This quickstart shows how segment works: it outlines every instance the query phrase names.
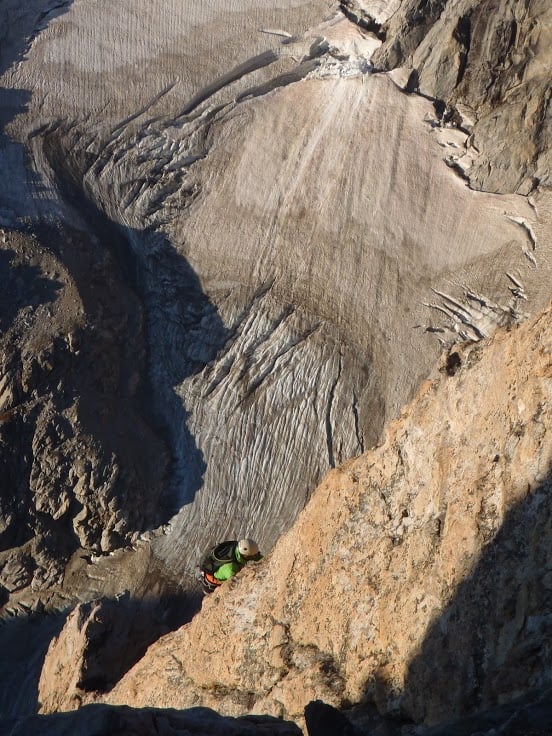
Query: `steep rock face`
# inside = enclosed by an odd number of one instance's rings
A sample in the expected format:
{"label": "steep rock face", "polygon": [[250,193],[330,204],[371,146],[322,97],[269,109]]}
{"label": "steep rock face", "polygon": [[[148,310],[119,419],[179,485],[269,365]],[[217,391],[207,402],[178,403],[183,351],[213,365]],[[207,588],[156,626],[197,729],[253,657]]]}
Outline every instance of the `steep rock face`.
{"label": "steep rock face", "polygon": [[384,26],[387,40],[374,56],[374,64],[389,68],[404,66],[414,71],[413,85],[423,92],[438,98],[456,110],[457,119],[472,133],[470,144],[482,153],[467,172],[472,187],[489,191],[531,193],[539,184],[550,187],[552,128],[550,102],[550,70],[552,66],[552,8],[547,0],[520,2],[513,0],[458,1],[450,0],[404,0]]}
{"label": "steep rock face", "polygon": [[[521,327],[495,336],[487,345],[467,344],[449,355],[440,375],[426,382],[413,404],[388,429],[383,444],[327,476],[291,529],[262,564],[245,569],[236,580],[205,600],[200,614],[189,624],[155,643],[106,698],[109,703],[181,707],[215,704],[222,713],[265,712],[301,720],[304,705],[315,697],[336,705],[373,699],[382,711],[406,714],[419,722],[433,723],[511,700],[527,689],[551,683],[552,665],[549,646],[550,606],[550,466],[552,458],[551,419],[551,309]],[[54,681],[41,683],[43,709],[59,701]]]}
{"label": "steep rock face", "polygon": [[[500,325],[513,325],[540,308],[550,295],[550,193],[541,185],[529,196],[476,193],[465,182],[492,154],[478,153],[466,131],[450,128],[429,99],[405,92],[401,73],[375,74],[370,58],[380,41],[365,32],[390,16],[385,55],[399,14],[397,3],[368,3],[380,13],[374,26],[359,3],[342,3],[348,21],[327,2],[264,2],[183,3],[36,0],[2,4],[1,101],[0,162],[7,173],[0,197],[0,218],[7,244],[6,273],[22,268],[20,304],[4,299],[8,324],[3,371],[2,460],[8,485],[2,492],[3,550],[0,557],[3,612],[37,608],[37,598],[55,607],[127,589],[137,597],[197,586],[191,575],[200,550],[220,535],[255,534],[266,551],[292,523],[325,470],[371,446],[437,360],[440,350],[458,339],[482,339]],[[323,651],[308,645],[298,663],[326,688],[340,692],[342,677]],[[23,228],[42,233],[40,256],[25,268],[26,243],[15,246]],[[294,702],[283,684],[282,712],[298,713],[301,691]],[[263,699],[254,686],[241,705]],[[65,247],[44,226],[55,224]],[[278,686],[267,708],[277,712]],[[499,4],[488,25],[500,25]]]}
{"label": "steep rock face", "polygon": [[[165,445],[149,424],[141,374],[144,360],[140,305],[134,292],[127,286],[115,259],[75,231],[44,227],[40,236],[2,230],[3,301],[1,346],[0,453],[3,492],[0,498],[0,583],[9,594],[31,587],[38,594],[61,582],[68,558],[79,546],[100,554],[121,547],[150,525],[157,526],[162,519],[162,482],[167,459]],[[136,494],[144,499],[138,507],[131,500]]]}

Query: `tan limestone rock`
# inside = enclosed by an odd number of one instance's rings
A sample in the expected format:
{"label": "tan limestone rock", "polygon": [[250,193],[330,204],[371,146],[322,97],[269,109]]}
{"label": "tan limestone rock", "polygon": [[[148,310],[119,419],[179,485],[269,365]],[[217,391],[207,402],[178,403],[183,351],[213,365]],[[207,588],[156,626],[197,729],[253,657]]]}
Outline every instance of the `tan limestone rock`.
{"label": "tan limestone rock", "polygon": [[547,642],[550,527],[550,493],[552,382],[550,308],[513,332],[500,332],[485,345],[466,344],[450,355],[439,376],[425,382],[416,399],[388,429],[384,443],[326,477],[295,524],[261,565],[247,568],[231,583],[205,600],[200,614],[188,625],[153,644],[144,657],[104,700],[137,706],[184,707],[197,704],[215,705],[222,713],[265,712],[301,720],[304,705],[315,697],[336,705],[346,701],[375,700],[384,712],[402,711],[419,721],[434,722],[510,700],[529,686],[545,682],[552,674],[552,652]]}

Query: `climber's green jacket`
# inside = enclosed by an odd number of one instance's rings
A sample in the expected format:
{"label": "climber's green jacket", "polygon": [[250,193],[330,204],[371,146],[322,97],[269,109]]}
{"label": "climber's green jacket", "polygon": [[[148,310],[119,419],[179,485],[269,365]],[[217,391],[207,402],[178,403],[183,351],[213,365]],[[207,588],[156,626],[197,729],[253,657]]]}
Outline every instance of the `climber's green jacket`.
{"label": "climber's green jacket", "polygon": [[214,577],[218,580],[225,581],[237,574],[245,565],[248,561],[258,561],[262,559],[262,556],[260,552],[252,558],[245,559],[240,553],[236,544],[233,553],[234,560],[231,561],[224,564],[214,573]]}

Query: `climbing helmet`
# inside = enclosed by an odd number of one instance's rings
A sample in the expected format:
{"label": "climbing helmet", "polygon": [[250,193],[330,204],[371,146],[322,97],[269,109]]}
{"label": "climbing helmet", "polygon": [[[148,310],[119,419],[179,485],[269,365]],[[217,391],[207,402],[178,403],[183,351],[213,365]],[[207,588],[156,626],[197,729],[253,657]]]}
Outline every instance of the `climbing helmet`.
{"label": "climbing helmet", "polygon": [[258,554],[259,550],[257,543],[251,539],[243,539],[238,542],[238,550],[241,556],[245,558],[250,558],[254,557]]}

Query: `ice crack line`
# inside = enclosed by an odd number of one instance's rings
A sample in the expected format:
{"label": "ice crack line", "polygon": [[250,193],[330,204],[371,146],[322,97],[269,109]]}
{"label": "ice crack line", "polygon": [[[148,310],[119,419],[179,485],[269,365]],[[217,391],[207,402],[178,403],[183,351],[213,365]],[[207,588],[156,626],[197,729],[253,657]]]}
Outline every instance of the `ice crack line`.
{"label": "ice crack line", "polygon": [[337,375],[330,389],[327,407],[326,418],[326,430],[328,453],[328,459],[330,467],[332,468],[336,467],[333,438],[332,420],[331,416],[334,403],[337,386],[341,377],[342,369],[342,356],[339,354]]}

